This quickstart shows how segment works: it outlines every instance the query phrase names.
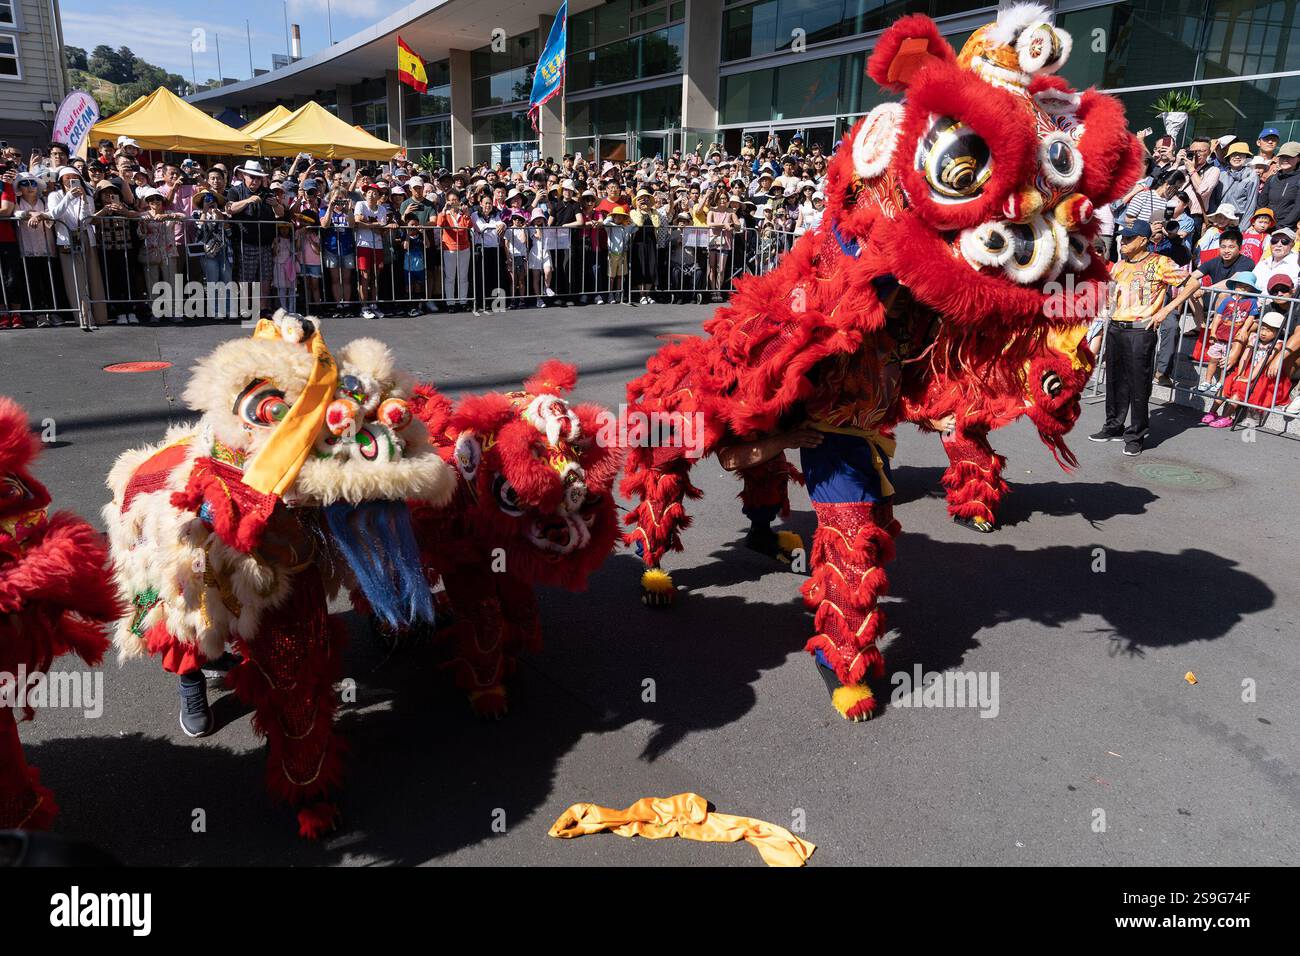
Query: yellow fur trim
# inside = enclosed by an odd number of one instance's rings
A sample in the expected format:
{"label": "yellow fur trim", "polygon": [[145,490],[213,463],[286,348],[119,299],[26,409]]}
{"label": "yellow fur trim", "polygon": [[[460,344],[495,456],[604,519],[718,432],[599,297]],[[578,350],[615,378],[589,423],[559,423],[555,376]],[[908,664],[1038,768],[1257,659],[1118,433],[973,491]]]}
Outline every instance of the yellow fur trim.
{"label": "yellow fur trim", "polygon": [[792,553],[796,550],[802,550],[805,546],[802,538],[798,533],[787,531],[779,531],[777,534],[777,543],[781,551],[788,553]]}
{"label": "yellow fur trim", "polygon": [[862,701],[873,697],[873,693],[867,685],[863,684],[843,685],[835,689],[832,694],[832,703],[838,713],[843,717],[847,717],[848,710]]}
{"label": "yellow fur trim", "polygon": [[1066,328],[1051,328],[1047,335],[1047,345],[1053,350],[1069,357],[1073,368],[1077,371],[1085,368],[1085,363],[1079,359],[1078,348],[1087,332],[1088,322]]}
{"label": "yellow fur trim", "polygon": [[654,593],[663,593],[670,592],[675,588],[669,574],[658,568],[650,568],[645,571],[641,578],[641,585],[644,590]]}

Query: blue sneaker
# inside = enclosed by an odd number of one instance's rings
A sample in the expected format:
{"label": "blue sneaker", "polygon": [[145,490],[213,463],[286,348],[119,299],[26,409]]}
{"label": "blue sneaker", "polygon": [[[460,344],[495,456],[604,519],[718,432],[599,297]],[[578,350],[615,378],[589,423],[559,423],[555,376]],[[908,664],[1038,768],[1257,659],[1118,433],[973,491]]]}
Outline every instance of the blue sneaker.
{"label": "blue sneaker", "polygon": [[207,699],[206,679],[201,670],[179,676],[179,690],[181,701],[179,716],[179,721],[183,731],[189,737],[203,737],[211,734],[214,724],[214,717]]}

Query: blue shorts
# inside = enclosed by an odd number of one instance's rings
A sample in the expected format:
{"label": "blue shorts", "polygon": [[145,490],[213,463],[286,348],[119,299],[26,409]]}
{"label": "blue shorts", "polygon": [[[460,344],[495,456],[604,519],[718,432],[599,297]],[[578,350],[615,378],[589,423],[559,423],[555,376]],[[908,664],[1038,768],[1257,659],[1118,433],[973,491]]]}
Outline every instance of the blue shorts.
{"label": "blue shorts", "polygon": [[[821,503],[875,503],[887,501],[889,497],[883,492],[880,474],[875,467],[872,443],[866,438],[855,435],[826,432],[820,446],[800,449],[801,466],[810,500]],[[881,450],[880,455],[886,476],[890,474],[889,458]]]}
{"label": "blue shorts", "polygon": [[320,278],[322,275],[322,268],[320,264],[301,264],[299,267],[301,274],[307,277]]}

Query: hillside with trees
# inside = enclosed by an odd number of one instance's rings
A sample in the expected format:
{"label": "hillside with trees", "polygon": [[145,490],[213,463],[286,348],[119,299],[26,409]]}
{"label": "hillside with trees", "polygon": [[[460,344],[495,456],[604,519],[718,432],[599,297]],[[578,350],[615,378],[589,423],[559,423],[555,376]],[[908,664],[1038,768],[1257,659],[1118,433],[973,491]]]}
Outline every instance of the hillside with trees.
{"label": "hillside with trees", "polygon": [[119,111],[141,96],[151,93],[160,86],[165,86],[183,97],[195,92],[193,84],[178,74],[170,73],[139,58],[126,45],[115,49],[107,45],[99,45],[89,52],[82,48],[71,46],[65,47],[65,63],[69,75],[70,87],[84,89],[95,96],[103,116],[109,116]]}

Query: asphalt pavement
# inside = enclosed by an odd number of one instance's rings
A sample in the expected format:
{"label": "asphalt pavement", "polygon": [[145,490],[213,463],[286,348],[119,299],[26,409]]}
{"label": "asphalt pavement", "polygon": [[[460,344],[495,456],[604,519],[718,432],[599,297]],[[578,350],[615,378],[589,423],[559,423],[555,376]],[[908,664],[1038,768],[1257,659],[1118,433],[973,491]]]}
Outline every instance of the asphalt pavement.
{"label": "asphalt pavement", "polygon": [[[1156,407],[1149,450],[1136,460],[1083,437],[1101,425],[1100,402],[1089,402],[1071,440],[1082,465],[1065,474],[1024,420],[993,436],[1014,486],[997,533],[981,536],[948,520],[938,484],[945,460],[937,438],[903,427],[896,461],[897,513],[904,527],[891,573],[889,673],[954,672],[997,683],[996,709],[890,706],[865,725],[841,721],[802,646],[812,624],[796,593],[801,577],[743,548],[737,482],[709,459],[694,474],[704,492],[683,552],[665,562],[683,591],[674,609],[654,612],[639,604],[639,561],[626,551],[611,557],[584,593],[542,592],[545,651],[522,666],[505,720],[480,722],[421,647],[386,655],[354,620],[347,672],[359,689],[339,720],[351,746],[342,830],[318,844],[297,839],[290,812],[270,805],[262,783],[265,753],[234,696],[213,693],[220,730],[207,740],[185,739],[178,726],[176,684],[151,661],[105,663],[103,715],[47,709],[21,728],[28,754],[63,805],[57,828],[136,864],[762,865],[752,848],[595,835],[565,842],[548,838],[548,826],[575,801],[625,806],[644,796],[697,791],[725,810],[792,826],[818,846],[811,865],[1133,865],[1293,864],[1300,854],[1300,722],[1296,566],[1300,442],[1268,435],[1203,429],[1189,408]],[[98,519],[113,458],[187,416],[180,397],[190,363],[241,328],[215,325],[0,331],[0,381],[50,439],[38,469],[59,506]],[[710,312],[705,306],[598,307],[324,323],[331,345],[369,334],[390,343],[410,370],[453,394],[515,387],[543,359],[554,355],[580,366],[577,398],[615,406],[663,335],[696,330]],[[789,527],[810,539],[814,520],[805,495],[796,489]],[[171,362],[165,371],[112,375],[104,365],[136,360]]]}

